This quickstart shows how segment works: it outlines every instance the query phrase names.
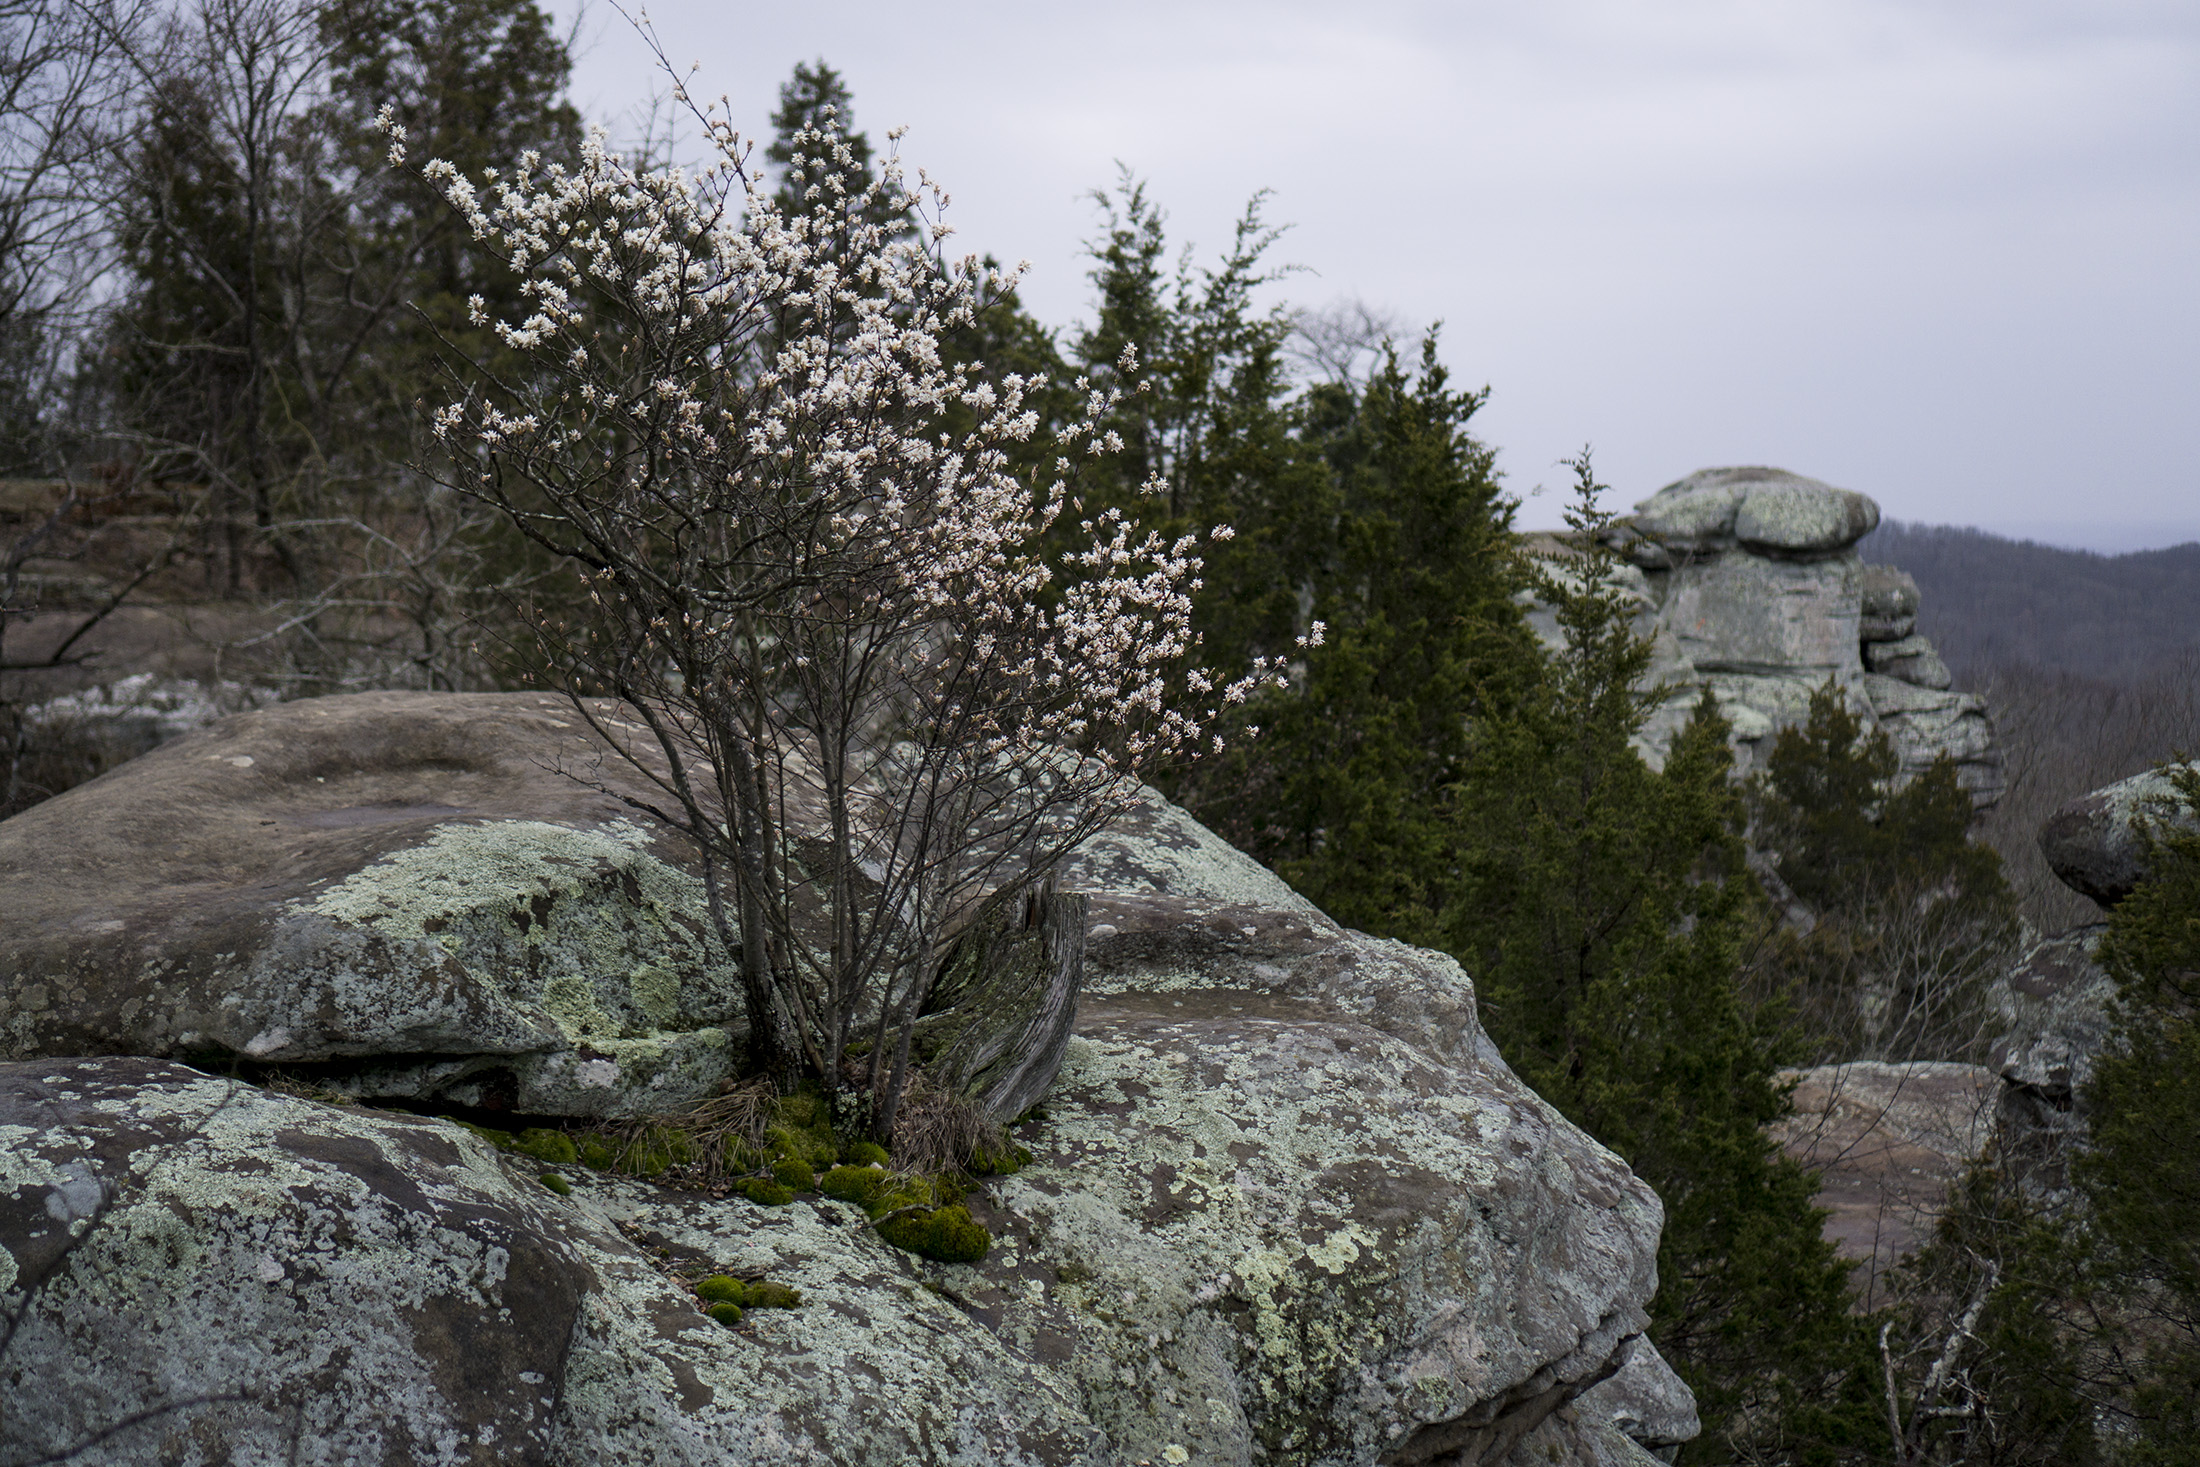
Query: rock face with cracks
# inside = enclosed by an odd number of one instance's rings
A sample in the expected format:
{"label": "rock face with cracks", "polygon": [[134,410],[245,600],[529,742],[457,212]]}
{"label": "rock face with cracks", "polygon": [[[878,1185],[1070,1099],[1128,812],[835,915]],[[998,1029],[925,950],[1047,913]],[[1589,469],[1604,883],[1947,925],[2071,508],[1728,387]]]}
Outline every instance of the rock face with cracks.
{"label": "rock face with cracks", "polygon": [[[1476,1023],[1472,984],[1446,957],[1345,931],[1187,816],[1156,798],[1084,849],[1059,878],[1087,904],[1084,995],[1043,1118],[1018,1131],[1032,1162],[965,1199],[996,1240],[979,1264],[933,1265],[883,1243],[859,1209],[812,1196],[772,1209],[567,1168],[565,1197],[455,1125],[354,1107],[321,1105],[146,1058],[31,1059],[0,1067],[0,1304],[25,1322],[0,1352],[0,1383],[36,1406],[0,1417],[0,1456],[41,1457],[94,1439],[180,1463],[379,1460],[645,1464],[764,1462],[1407,1464],[1644,1463],[1694,1431],[1687,1393],[1642,1335],[1662,1214],[1648,1189],[1511,1075]],[[264,875],[256,914],[249,868],[211,891],[213,918],[260,942],[200,945],[157,861],[113,920],[153,971],[216,976],[243,1012],[226,1028],[161,987],[109,989],[132,1013],[104,1012],[91,984],[53,987],[30,1034],[98,1034],[109,1052],[188,1031],[250,1041],[290,1002],[292,1053],[341,1055],[373,1014],[256,990],[267,932],[384,858],[356,853],[321,881]],[[485,849],[581,883],[630,859],[659,862],[660,899],[637,870],[569,941],[612,962],[577,966],[608,1015],[634,960],[665,951],[626,935],[637,910],[700,943],[676,854],[617,832],[615,813],[564,780],[469,826]],[[427,920],[462,903],[417,881],[390,887],[407,942],[454,997],[434,1017],[456,1054],[585,1054],[523,963],[501,969]],[[804,1305],[716,1324],[671,1274],[767,1276],[800,1289]],[[197,796],[220,830],[284,818],[285,766],[271,795],[207,789]],[[52,902],[0,933],[11,952],[60,953]],[[452,699],[453,720],[558,718],[555,705]],[[545,856],[525,844],[528,822],[592,842]],[[390,939],[373,906],[313,914]],[[524,936],[507,885],[477,905]],[[215,761],[182,739],[176,779]],[[398,857],[435,846],[418,830],[382,849]],[[444,803],[481,811],[479,781]],[[451,757],[453,786],[481,772]],[[271,738],[266,762],[300,755]]]}
{"label": "rock face with cracks", "polygon": [[[1919,600],[1914,582],[1897,569],[1863,564],[1855,543],[1879,524],[1879,509],[1869,497],[1771,467],[1703,469],[1656,492],[1608,530],[1607,541],[1626,561],[1614,585],[1641,605],[1637,629],[1653,643],[1653,662],[1645,683],[1666,686],[1672,694],[1646,725],[1638,745],[1654,765],[1707,686],[1730,721],[1741,767],[1761,766],[1779,730],[1804,721],[1812,694],[1831,681],[1866,725],[1887,732],[1907,780],[1947,756],[1978,807],[1994,804],[2004,785],[2002,757],[1981,699],[1952,689],[1949,671],[1928,640],[1914,633]],[[1530,546],[1548,556],[1557,546]]]}

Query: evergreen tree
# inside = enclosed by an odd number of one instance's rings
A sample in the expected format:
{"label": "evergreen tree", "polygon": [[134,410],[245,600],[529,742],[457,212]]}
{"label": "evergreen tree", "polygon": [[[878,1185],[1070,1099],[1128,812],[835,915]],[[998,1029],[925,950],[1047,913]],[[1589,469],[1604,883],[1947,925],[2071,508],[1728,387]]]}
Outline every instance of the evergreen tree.
{"label": "evergreen tree", "polygon": [[1461,777],[1475,723],[1500,704],[1534,661],[1533,643],[1512,597],[1520,584],[1510,551],[1512,502],[1500,491],[1491,452],[1467,431],[1486,394],[1452,390],[1432,333],[1423,341],[1417,372],[1409,373],[1391,350],[1359,395],[1333,385],[1316,388],[1299,407],[1299,431],[1321,449],[1322,478],[1306,491],[1277,496],[1268,509],[1267,553],[1235,564],[1227,598],[1249,644],[1279,637],[1304,597],[1307,616],[1325,624],[1324,644],[1305,653],[1303,677],[1249,713],[1264,731],[1237,762],[1234,779],[1199,806],[1340,921],[1393,935],[1429,939],[1450,877],[1442,794]]}
{"label": "evergreen tree", "polygon": [[1969,838],[1974,806],[1945,757],[1906,784],[1898,782],[1899,761],[1884,730],[1867,728],[1832,681],[1813,694],[1805,723],[1782,730],[1752,793],[1757,839],[1776,856],[1779,877],[1817,916],[1809,931],[1783,930],[1765,947],[1756,966],[1762,991],[1787,1003],[1798,1016],[1808,1060],[1982,1059],[1986,985],[2011,959],[2018,934],[2016,903],[1993,848]]}
{"label": "evergreen tree", "polygon": [[[2093,1345],[2122,1368],[2118,1404],[2125,1428],[2116,1459],[2152,1467],[2200,1462],[2200,834],[2163,824],[2146,829],[2150,875],[2112,911],[2100,956],[2119,989],[2112,1038],[2085,1093],[2090,1146],[2072,1168],[2085,1222],[2073,1232],[2095,1303]],[[2177,803],[2200,813],[2200,767],[2186,765],[2171,772]]]}
{"label": "evergreen tree", "polygon": [[1608,522],[1584,458],[1566,562],[1533,572],[1539,595],[1553,607],[1566,641],[1519,697],[1470,724],[1471,745],[1447,811],[1456,885],[1440,914],[1445,943],[1476,976],[1484,1024],[1526,1083],[1625,1159],[1667,1206],[1650,1334],[1696,1393],[1706,1432],[1683,1460],[1831,1460],[1873,1427],[1869,1347],[1849,1309],[1848,1270],[1822,1238],[1815,1177],[1781,1155],[1764,1130],[1788,1111],[1782,1026],[1747,1005],[1737,980],[1744,944],[1762,923],[1760,900],[1743,864],[1741,801],[1732,783],[1727,727],[1708,692],[1655,773],[1629,744],[1665,691],[1641,686],[1650,648],[1633,630],[1633,603],[1611,583],[1616,564],[1597,537]]}

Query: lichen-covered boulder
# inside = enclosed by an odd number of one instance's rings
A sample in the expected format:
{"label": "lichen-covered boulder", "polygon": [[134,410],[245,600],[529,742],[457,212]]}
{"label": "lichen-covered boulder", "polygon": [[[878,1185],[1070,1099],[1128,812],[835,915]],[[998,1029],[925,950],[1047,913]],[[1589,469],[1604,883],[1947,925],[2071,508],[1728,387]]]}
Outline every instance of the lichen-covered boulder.
{"label": "lichen-covered boulder", "polygon": [[0,824],[0,1057],[102,1053],[342,1067],[365,1094],[435,1097],[537,1113],[618,1114],[664,1108],[704,1094],[726,1073],[745,1028],[732,967],[714,935],[688,852],[617,798],[625,771],[559,699],[542,695],[374,693],[303,701],[230,716]]}
{"label": "lichen-covered boulder", "polygon": [[[1346,932],[1175,808],[1153,798],[1061,873],[1089,905],[1087,995],[1044,1116],[1019,1130],[1031,1162],[966,1199],[996,1241],[977,1264],[933,1265],[886,1244],[859,1209],[816,1197],[773,1209],[572,1170],[562,1197],[456,1125],[309,1102],[155,1061],[39,1059],[0,1068],[0,1305],[27,1320],[0,1359],[11,1398],[36,1389],[38,1409],[0,1417],[0,1451],[38,1458],[100,1438],[176,1463],[296,1459],[664,1465],[761,1462],[1407,1464],[1636,1463],[1675,1434],[1679,1384],[1641,1341],[1661,1219],[1657,1201],[1620,1163],[1519,1084],[1480,1032],[1466,976],[1444,957]],[[751,1311],[733,1330],[702,1316],[688,1280],[730,1272],[799,1288],[802,1309]],[[1590,1393],[1633,1370],[1620,1396]]]}
{"label": "lichen-covered boulder", "polygon": [[2048,864],[2063,882],[2106,908],[2116,905],[2144,879],[2148,871],[2145,846],[2138,824],[2145,819],[2164,829],[2200,830],[2200,817],[2181,803],[2166,766],[2134,776],[2092,792],[2059,808],[2042,826],[2037,840]]}
{"label": "lichen-covered boulder", "polygon": [[[1051,1096],[1038,1163],[998,1185],[989,1218],[1005,1240],[962,1292],[1018,1338],[1060,1328],[1089,1413],[1134,1458],[1227,1463],[1495,1463],[1629,1359],[1644,1326],[1662,1210],[1622,1163],[1557,1115],[1512,1075],[1476,1022],[1472,985],[1448,957],[1347,932],[1172,806],[1156,799],[1089,846],[1063,879],[1093,892],[1085,995],[1076,1039]],[[1559,1422],[1570,1461],[1620,1434],[1592,1405],[1580,1431]],[[1649,1350],[1642,1353],[1678,1400],[1688,1394]],[[1680,1430],[1669,1412],[1650,1430]]]}
{"label": "lichen-covered boulder", "polygon": [[[111,1059],[0,1064],[0,1318],[22,1321],[0,1344],[0,1460],[154,1461],[188,1467],[233,1463],[545,1464],[549,1467],[715,1467],[719,1464],[1059,1464],[1114,1462],[1065,1379],[971,1319],[910,1256],[879,1242],[859,1212],[828,1203],[767,1210],[578,1173],[565,1197],[453,1124],[299,1100],[157,1061]],[[706,1317],[680,1275],[762,1274],[801,1291],[802,1308],[753,1310],[732,1330]]]}

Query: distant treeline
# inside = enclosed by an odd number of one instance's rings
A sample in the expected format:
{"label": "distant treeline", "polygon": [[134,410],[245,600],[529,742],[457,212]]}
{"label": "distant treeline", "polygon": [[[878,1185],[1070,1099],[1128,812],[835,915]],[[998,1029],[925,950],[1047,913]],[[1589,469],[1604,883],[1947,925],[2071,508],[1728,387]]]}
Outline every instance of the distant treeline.
{"label": "distant treeline", "polygon": [[1974,529],[1887,521],[1859,546],[1866,561],[1896,565],[1914,576],[1921,593],[1920,630],[1933,640],[1963,687],[1985,681],[1997,671],[2022,662],[2047,670],[2118,682],[2148,677],[2200,645],[2200,541],[2160,550],[2108,555],[2012,540]]}
{"label": "distant treeline", "polygon": [[2048,868],[2035,843],[2040,824],[2063,803],[2181,753],[2200,751],[2200,543],[2109,556],[2002,538],[1979,530],[1889,521],[1861,543],[1865,560],[1899,566],[1913,576],[1921,591],[1920,629],[1935,642],[1963,689],[1985,695],[2008,761],[2008,790],[1979,831],[2001,853],[2025,914],[2042,930],[2058,930],[2102,918],[2092,902],[2061,885]]}

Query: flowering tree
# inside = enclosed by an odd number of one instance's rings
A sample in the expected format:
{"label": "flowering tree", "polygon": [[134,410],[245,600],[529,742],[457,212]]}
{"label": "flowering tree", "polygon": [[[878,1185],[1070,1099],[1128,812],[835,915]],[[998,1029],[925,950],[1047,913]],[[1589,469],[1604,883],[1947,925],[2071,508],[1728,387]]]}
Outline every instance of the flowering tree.
{"label": "flowering tree", "polygon": [[[1118,511],[1084,520],[1079,551],[1049,565],[1043,534],[1075,509],[1072,462],[1119,447],[1097,424],[1114,402],[1084,383],[1085,416],[1061,434],[1054,475],[1034,487],[1011,475],[1006,451],[1038,431],[1026,397],[1044,384],[943,363],[939,340],[1013,280],[942,252],[944,195],[925,178],[912,190],[893,155],[867,187],[832,119],[799,135],[787,182],[805,208],[789,212],[762,187],[741,140],[716,108],[702,112],[711,162],[695,172],[623,162],[595,135],[570,169],[526,155],[513,173],[472,181],[441,160],[421,169],[524,285],[529,315],[489,324],[525,367],[462,369],[463,394],[434,414],[461,489],[492,504],[578,572],[588,612],[563,641],[574,704],[657,790],[647,808],[697,843],[719,932],[739,958],[754,1065],[789,1084],[803,1074],[868,1096],[873,1134],[889,1133],[910,1066],[911,1036],[957,935],[1031,911],[1059,858],[1134,798],[1140,770],[1196,751],[1206,723],[1273,667],[1223,687],[1187,665],[1200,560],[1192,536],[1166,543]],[[618,693],[648,734],[625,734],[579,696],[588,688]],[[393,162],[404,160],[404,129],[386,118]]]}

